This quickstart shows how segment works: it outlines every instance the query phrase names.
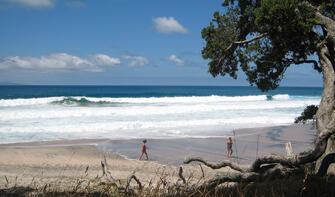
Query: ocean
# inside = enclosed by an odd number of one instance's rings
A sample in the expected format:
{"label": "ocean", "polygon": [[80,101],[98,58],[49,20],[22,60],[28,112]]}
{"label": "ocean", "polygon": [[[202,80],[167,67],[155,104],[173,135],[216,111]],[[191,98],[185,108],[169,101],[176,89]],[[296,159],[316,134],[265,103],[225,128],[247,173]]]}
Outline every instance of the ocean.
{"label": "ocean", "polygon": [[273,91],[264,93],[253,87],[203,86],[0,86],[0,143],[5,143],[70,139],[96,139],[103,138],[116,139],[153,138],[157,139],[166,138],[182,138],[189,137],[200,138],[220,136],[224,136],[233,129],[250,128],[293,124],[295,118],[300,114],[307,105],[319,105],[321,98],[322,88],[314,87],[281,87]]}

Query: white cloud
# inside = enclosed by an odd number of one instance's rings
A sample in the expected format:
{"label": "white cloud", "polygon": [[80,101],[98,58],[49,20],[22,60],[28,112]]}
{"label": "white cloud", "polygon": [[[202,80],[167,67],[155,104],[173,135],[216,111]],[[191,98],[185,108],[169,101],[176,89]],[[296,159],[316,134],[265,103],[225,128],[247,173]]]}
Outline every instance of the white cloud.
{"label": "white cloud", "polygon": [[133,56],[129,55],[125,55],[121,57],[129,61],[128,65],[133,66],[141,65],[142,66],[149,63],[149,60],[147,58],[140,56]]}
{"label": "white cloud", "polygon": [[184,27],[176,20],[175,21],[174,17],[156,17],[158,18],[154,18],[153,21],[155,25],[156,30],[161,33],[169,34],[174,33],[180,33],[187,34],[188,32],[188,30]]}
{"label": "white cloud", "polygon": [[35,8],[46,8],[53,7],[54,3],[53,0],[9,0],[10,3],[19,5],[24,7]]}
{"label": "white cloud", "polygon": [[172,55],[168,57],[168,60],[177,64],[178,65],[184,65],[184,61],[179,58],[175,55]]}
{"label": "white cloud", "polygon": [[64,71],[68,71],[81,70],[91,72],[100,72],[104,71],[104,66],[112,66],[120,64],[120,59],[116,58],[112,58],[106,55],[102,54],[98,54],[90,56],[90,58],[86,59],[80,57],[74,56],[64,53],[56,53],[52,54],[38,58],[34,57],[21,57],[19,56],[7,57],[0,59],[0,69],[4,70],[13,69],[38,70],[49,70]]}
{"label": "white cloud", "polygon": [[112,66],[117,65],[121,63],[119,58],[112,58],[107,55],[101,54],[97,54],[92,56],[92,62],[97,65],[107,65]]}

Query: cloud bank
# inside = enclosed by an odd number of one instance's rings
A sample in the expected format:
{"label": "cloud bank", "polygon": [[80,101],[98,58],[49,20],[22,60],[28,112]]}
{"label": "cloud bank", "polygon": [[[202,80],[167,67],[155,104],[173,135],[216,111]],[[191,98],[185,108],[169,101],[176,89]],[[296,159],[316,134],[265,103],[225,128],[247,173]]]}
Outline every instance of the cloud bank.
{"label": "cloud bank", "polygon": [[172,55],[168,57],[168,60],[177,64],[178,65],[184,65],[184,61],[176,56],[177,55]]}
{"label": "cloud bank", "polygon": [[23,7],[32,8],[47,8],[55,6],[53,0],[8,0],[9,2],[9,3],[18,5]]}
{"label": "cloud bank", "polygon": [[188,32],[188,30],[184,27],[176,20],[175,21],[174,17],[156,17],[158,18],[154,18],[153,20],[155,27],[158,32],[166,34],[179,33],[187,34]]}
{"label": "cloud bank", "polygon": [[124,58],[122,59],[128,60],[128,65],[131,66],[139,66],[137,65],[141,66],[145,65],[149,63],[149,60],[147,58],[140,56],[125,55],[121,57]]}
{"label": "cloud bank", "polygon": [[22,69],[27,70],[51,70],[67,72],[72,71],[78,71],[78,70],[90,72],[100,72],[104,71],[106,67],[114,66],[121,63],[119,58],[113,58],[103,54],[99,54],[91,55],[87,58],[82,58],[77,56],[73,56],[65,53],[57,53],[44,56],[39,57],[41,58],[31,57],[23,57],[17,56],[7,57],[0,59],[0,70]]}

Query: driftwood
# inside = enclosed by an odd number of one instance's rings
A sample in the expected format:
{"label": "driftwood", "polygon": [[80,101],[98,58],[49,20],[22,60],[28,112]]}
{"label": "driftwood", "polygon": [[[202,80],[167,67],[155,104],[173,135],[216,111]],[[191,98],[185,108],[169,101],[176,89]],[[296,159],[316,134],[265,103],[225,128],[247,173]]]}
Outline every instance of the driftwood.
{"label": "driftwood", "polygon": [[186,180],[183,175],[183,169],[180,165],[179,169],[179,173],[178,174],[180,178],[186,186],[187,183]]}
{"label": "driftwood", "polygon": [[287,177],[294,174],[298,174],[303,172],[303,169],[297,168],[287,168],[279,164],[277,164],[263,172],[264,173],[248,172],[227,172],[218,174],[217,176],[211,179],[206,181],[196,189],[201,191],[204,190],[211,190],[223,183],[229,182],[244,183],[254,182],[258,181],[260,182],[265,180],[269,180],[275,178],[282,178]]}
{"label": "driftwood", "polygon": [[101,163],[103,174],[102,176],[107,178],[112,184],[119,188],[121,187],[113,177],[108,169],[108,166],[105,155],[104,157],[104,159],[105,160],[101,161]]}
{"label": "driftwood", "polygon": [[123,185],[115,179],[113,177],[108,169],[108,165],[106,160],[106,156],[104,156],[104,159],[101,163],[103,174],[102,176],[108,179],[111,184],[114,185],[117,189],[121,191],[125,191],[126,193],[130,193],[134,194],[134,190],[130,187],[130,183],[133,178],[137,183],[140,190],[142,190],[143,187],[141,181],[135,176],[135,172],[134,172],[128,176],[126,186]]}
{"label": "driftwood", "polygon": [[200,157],[189,157],[191,158],[186,158],[183,163],[186,164],[188,164],[192,162],[200,162],[209,167],[212,169],[219,169],[228,166],[233,169],[239,171],[245,171],[236,164],[230,161],[225,161],[218,163],[214,163],[207,161],[204,159]]}
{"label": "driftwood", "polygon": [[128,189],[131,181],[133,178],[137,183],[138,184],[140,191],[142,188],[142,184],[139,179],[135,176],[135,173],[132,173],[132,174],[128,176],[127,180],[127,184],[126,189]]}

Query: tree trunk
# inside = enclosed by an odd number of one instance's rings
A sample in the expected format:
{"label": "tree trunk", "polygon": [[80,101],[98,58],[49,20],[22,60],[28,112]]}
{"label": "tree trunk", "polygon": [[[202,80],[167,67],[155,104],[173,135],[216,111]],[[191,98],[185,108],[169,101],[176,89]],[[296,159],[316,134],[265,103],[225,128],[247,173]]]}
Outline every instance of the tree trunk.
{"label": "tree trunk", "polygon": [[[327,136],[328,140],[324,151],[322,155],[318,159],[316,162],[316,166],[315,170],[318,171],[323,159],[329,154],[335,152],[335,88],[335,60],[334,49],[335,21],[331,20],[328,20],[329,18],[317,14],[317,17],[324,23],[324,27],[326,31],[326,36],[323,43],[322,41],[318,46],[318,51],[317,51],[322,68],[323,75],[324,87],[322,95],[322,99],[316,116],[317,120],[318,135],[317,140],[319,140]],[[328,169],[328,174],[335,174],[335,164],[331,164]]]}

